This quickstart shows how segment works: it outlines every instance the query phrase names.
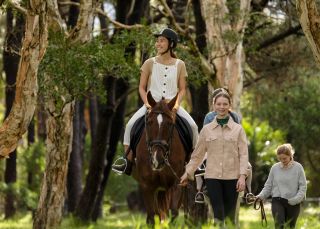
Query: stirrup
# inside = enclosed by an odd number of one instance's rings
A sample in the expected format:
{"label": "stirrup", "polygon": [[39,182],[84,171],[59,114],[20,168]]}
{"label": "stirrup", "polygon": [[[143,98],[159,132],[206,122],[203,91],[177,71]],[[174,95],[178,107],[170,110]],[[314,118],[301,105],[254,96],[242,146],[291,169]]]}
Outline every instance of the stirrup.
{"label": "stirrup", "polygon": [[[195,195],[195,203],[199,203],[203,204],[205,202],[204,199],[205,201],[205,196],[203,192],[200,191],[196,193],[198,194]],[[203,200],[199,200],[196,198],[200,196],[204,197],[203,198]]]}
{"label": "stirrup", "polygon": [[[112,168],[112,169],[115,173],[120,174],[118,175],[124,174],[127,169],[128,165],[128,163],[125,157],[120,157],[113,163]],[[124,169],[122,170],[116,169],[121,166],[124,166]]]}

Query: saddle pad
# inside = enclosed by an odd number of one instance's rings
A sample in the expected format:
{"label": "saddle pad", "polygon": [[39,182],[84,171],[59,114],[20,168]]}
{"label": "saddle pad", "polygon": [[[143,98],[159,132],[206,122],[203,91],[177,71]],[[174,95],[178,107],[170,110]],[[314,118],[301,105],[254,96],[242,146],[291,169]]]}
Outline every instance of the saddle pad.
{"label": "saddle pad", "polygon": [[[176,121],[175,126],[179,134],[180,138],[185,150],[187,153],[187,160],[185,161],[188,161],[192,152],[192,130],[187,120],[182,117],[178,115],[176,117]],[[133,126],[130,135],[130,147],[132,150],[135,157],[136,154],[136,148],[142,135],[145,125],[145,116],[143,116],[137,120]]]}

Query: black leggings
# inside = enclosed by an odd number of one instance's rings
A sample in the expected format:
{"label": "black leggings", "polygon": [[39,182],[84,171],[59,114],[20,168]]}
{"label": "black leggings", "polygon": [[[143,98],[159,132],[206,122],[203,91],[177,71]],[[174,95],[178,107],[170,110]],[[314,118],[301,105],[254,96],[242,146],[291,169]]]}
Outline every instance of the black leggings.
{"label": "black leggings", "polygon": [[275,223],[275,228],[278,229],[287,227],[291,228],[295,228],[295,225],[300,212],[300,204],[298,204],[293,206],[288,204],[288,200],[283,198],[278,197],[274,197],[273,199],[272,197],[272,213]]}
{"label": "black leggings", "polygon": [[205,178],[206,185],[212,208],[213,208],[214,218],[222,222],[227,218],[233,223],[235,223],[235,213],[238,196],[239,193],[236,190],[237,179],[233,180],[206,179]]}

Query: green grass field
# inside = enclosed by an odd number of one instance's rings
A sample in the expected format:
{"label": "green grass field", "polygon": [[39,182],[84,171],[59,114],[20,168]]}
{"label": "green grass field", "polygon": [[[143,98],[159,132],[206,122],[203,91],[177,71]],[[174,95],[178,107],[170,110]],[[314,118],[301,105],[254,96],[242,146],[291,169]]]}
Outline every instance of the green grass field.
{"label": "green grass field", "polygon": [[[97,223],[93,224],[93,223],[86,225],[81,224],[71,217],[64,218],[60,228],[65,229],[133,229],[131,228],[140,229],[147,228],[145,221],[145,215],[130,212],[125,209],[122,209],[116,213],[105,213],[103,219],[100,219]],[[270,209],[270,205],[267,204],[265,208],[267,216],[268,223],[267,227],[262,227],[260,219],[260,211],[257,211],[252,208],[241,207],[240,214],[240,228],[245,229],[274,228]],[[303,209],[298,220],[297,229],[320,229],[320,207],[309,207]],[[32,229],[32,218],[30,213],[26,214],[11,220],[0,220],[0,229]],[[199,228],[208,229],[214,228],[211,222],[202,226],[196,227],[187,226],[184,222],[183,216],[181,213],[175,224],[171,224],[167,221],[161,223],[157,222],[155,227],[156,229],[175,228]]]}

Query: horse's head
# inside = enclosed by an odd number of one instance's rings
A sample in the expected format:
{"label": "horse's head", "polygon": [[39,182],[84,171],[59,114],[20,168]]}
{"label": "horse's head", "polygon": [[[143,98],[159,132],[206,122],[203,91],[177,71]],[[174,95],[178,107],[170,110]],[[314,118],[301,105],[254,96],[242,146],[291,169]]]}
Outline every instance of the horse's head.
{"label": "horse's head", "polygon": [[147,97],[148,102],[151,106],[151,111],[147,114],[146,121],[146,138],[151,161],[151,166],[153,170],[161,170],[169,160],[170,153],[171,147],[176,114],[173,110],[175,104],[178,96],[176,96],[168,102],[164,100],[157,102],[152,98],[151,92],[148,92]]}

